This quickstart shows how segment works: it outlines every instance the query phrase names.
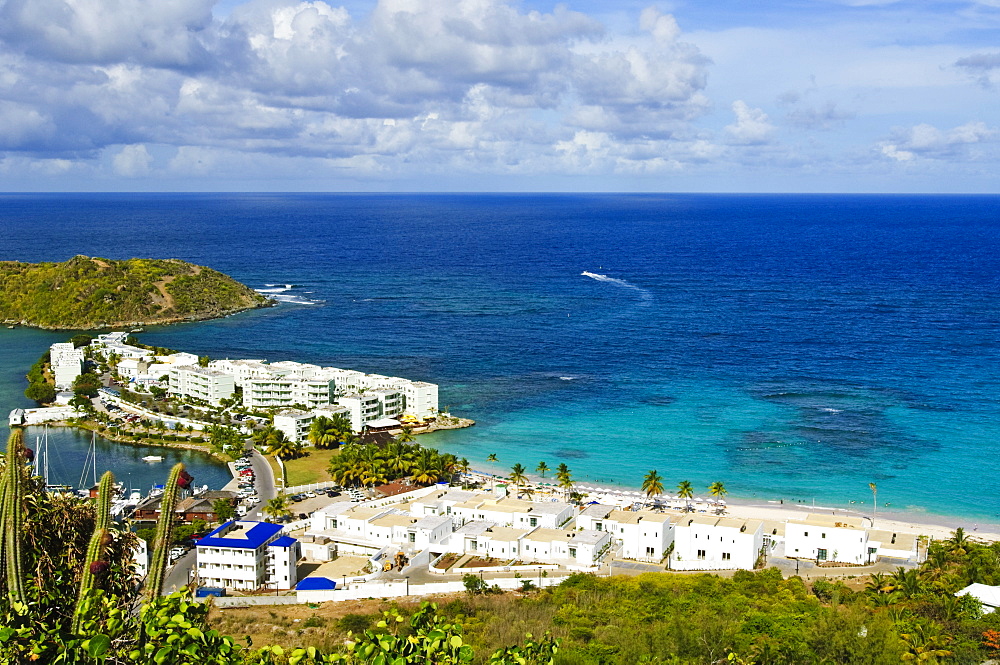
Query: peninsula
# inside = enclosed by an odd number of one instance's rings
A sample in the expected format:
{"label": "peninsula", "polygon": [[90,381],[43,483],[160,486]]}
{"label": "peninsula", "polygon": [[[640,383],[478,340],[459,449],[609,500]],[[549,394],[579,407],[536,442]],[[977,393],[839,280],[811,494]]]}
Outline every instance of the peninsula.
{"label": "peninsula", "polygon": [[47,329],[95,329],[171,323],[217,318],[245,310],[273,305],[273,301],[223,273],[176,259],[141,259],[115,260],[78,255],[62,263],[30,263],[14,261],[0,262],[0,319],[7,325],[16,324]]}

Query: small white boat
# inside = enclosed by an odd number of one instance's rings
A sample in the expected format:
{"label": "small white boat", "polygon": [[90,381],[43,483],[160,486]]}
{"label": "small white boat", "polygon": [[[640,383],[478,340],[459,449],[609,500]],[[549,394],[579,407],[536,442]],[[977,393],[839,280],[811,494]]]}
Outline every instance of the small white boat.
{"label": "small white boat", "polygon": [[150,455],[152,456],[146,456],[142,458],[142,461],[149,462],[161,462],[164,458],[161,456]]}

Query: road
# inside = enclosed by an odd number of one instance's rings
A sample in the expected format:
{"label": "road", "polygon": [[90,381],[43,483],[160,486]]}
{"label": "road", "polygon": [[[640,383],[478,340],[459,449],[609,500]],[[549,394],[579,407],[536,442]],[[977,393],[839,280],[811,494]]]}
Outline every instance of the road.
{"label": "road", "polygon": [[255,480],[255,487],[260,502],[250,508],[245,519],[261,520],[263,516],[260,512],[264,505],[277,495],[273,473],[270,465],[262,454],[253,448],[250,460],[251,466],[254,472]]}
{"label": "road", "polygon": [[190,576],[196,561],[195,549],[192,549],[179,559],[173,566],[169,567],[165,576],[163,587],[163,594],[166,595],[176,591],[189,582]]}
{"label": "road", "polygon": [[[250,462],[255,474],[255,486],[260,501],[249,509],[244,519],[255,520],[263,519],[260,511],[266,502],[275,497],[277,493],[273,474],[270,466],[265,458],[257,451],[253,449]],[[163,588],[163,594],[172,593],[190,581],[196,562],[196,549],[192,549],[179,559],[168,570],[165,577]]]}

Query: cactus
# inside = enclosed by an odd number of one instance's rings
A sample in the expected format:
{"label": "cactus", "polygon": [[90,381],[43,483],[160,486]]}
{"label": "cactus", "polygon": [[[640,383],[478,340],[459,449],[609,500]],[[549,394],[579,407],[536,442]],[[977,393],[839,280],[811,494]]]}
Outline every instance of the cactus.
{"label": "cactus", "polygon": [[24,487],[23,468],[23,428],[13,426],[7,444],[6,463],[0,488],[0,521],[2,521],[0,554],[2,554],[6,576],[8,595],[11,602],[27,603],[27,598],[24,585],[23,548],[22,544]]}
{"label": "cactus", "polygon": [[87,599],[95,585],[96,578],[104,571],[102,567],[96,564],[107,563],[103,561],[104,552],[113,539],[109,531],[111,498],[114,490],[114,475],[109,471],[103,474],[98,487],[98,494],[96,503],[95,526],[88,548],[82,571],[77,601],[73,618],[73,633],[79,633],[86,613]]}
{"label": "cactus", "polygon": [[160,512],[155,536],[152,545],[152,556],[146,581],[146,596],[149,601],[153,601],[161,594],[168,560],[168,553],[170,546],[174,520],[174,512],[180,487],[181,480],[184,473],[184,463],[177,463],[169,474],[160,505]]}

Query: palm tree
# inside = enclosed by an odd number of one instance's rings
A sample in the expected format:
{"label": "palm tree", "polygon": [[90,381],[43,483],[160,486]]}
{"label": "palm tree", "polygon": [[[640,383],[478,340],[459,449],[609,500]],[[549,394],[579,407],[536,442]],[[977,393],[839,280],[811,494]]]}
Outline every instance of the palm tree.
{"label": "palm tree", "polygon": [[[724,485],[721,481],[714,481],[708,488],[710,494],[718,501],[722,499],[728,492]],[[720,506],[719,510],[720,514],[724,509]]]}
{"label": "palm tree", "polygon": [[958,557],[964,556],[968,551],[970,541],[965,534],[964,529],[959,526],[954,533],[952,538],[946,541],[950,547],[950,553],[955,556]]}
{"label": "palm tree", "polygon": [[491,453],[486,459],[487,462],[498,462],[498,459],[496,454],[495,453]]}
{"label": "palm tree", "polygon": [[686,500],[686,510],[690,510],[690,504],[689,499],[694,496],[693,487],[689,481],[685,480],[680,482],[677,487],[678,491],[678,496]]}
{"label": "palm tree", "polygon": [[573,487],[573,483],[571,473],[568,467],[565,463],[560,463],[558,467],[557,466],[556,476],[558,487],[565,490],[568,500]]}
{"label": "palm tree", "polygon": [[641,488],[647,495],[647,499],[651,500],[653,496],[658,495],[663,493],[664,489],[662,476],[655,470],[651,470],[645,475]]}
{"label": "palm tree", "polygon": [[518,463],[512,467],[512,471],[509,477],[510,481],[515,484],[518,492],[520,491],[520,486],[528,481],[525,475],[526,469],[522,464]]}
{"label": "palm tree", "polygon": [[536,468],[536,472],[540,473],[543,479],[545,478],[545,474],[550,470],[548,466],[545,461],[540,461]]}
{"label": "palm tree", "polygon": [[435,458],[434,454],[431,450],[423,449],[415,463],[412,472],[411,478],[415,484],[429,485],[438,481],[441,475],[440,468],[440,460]]}
{"label": "palm tree", "polygon": [[287,439],[281,430],[275,430],[268,439],[264,442],[265,448],[265,454],[279,457],[283,460],[293,458],[299,455],[301,451],[301,444]]}
{"label": "palm tree", "polygon": [[339,440],[330,420],[324,416],[318,416],[312,422],[309,429],[308,438],[315,447],[323,449],[333,447]]}
{"label": "palm tree", "polygon": [[872,525],[874,529],[874,527],[877,510],[877,486],[875,482],[870,482],[869,487],[872,492],[873,496],[873,508]]}
{"label": "palm tree", "polygon": [[412,427],[408,425],[404,425],[401,430],[401,433],[395,437],[396,441],[402,443],[406,443],[411,442],[415,440],[415,436],[413,434]]}
{"label": "palm tree", "polygon": [[262,510],[266,514],[274,518],[278,518],[292,515],[288,509],[286,496],[278,495],[267,502]]}
{"label": "palm tree", "polygon": [[470,463],[468,459],[463,457],[456,464],[456,470],[464,475],[468,473],[468,472],[471,467]]}

